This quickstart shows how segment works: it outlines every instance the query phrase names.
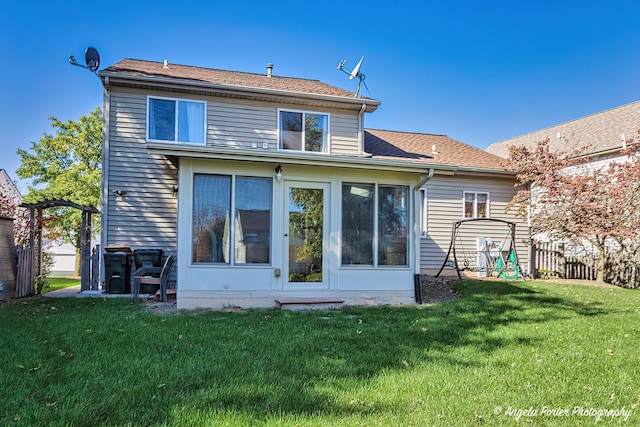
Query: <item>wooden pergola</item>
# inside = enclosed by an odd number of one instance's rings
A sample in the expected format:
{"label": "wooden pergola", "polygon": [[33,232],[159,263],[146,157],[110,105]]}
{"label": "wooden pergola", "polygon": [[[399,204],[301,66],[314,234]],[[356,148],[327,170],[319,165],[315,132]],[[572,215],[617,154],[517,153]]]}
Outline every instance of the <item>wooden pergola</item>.
{"label": "wooden pergola", "polygon": [[[21,207],[30,209],[30,232],[29,236],[30,244],[30,257],[32,261],[33,268],[31,269],[32,275],[29,280],[31,284],[35,284],[35,278],[41,276],[43,272],[42,253],[42,228],[43,210],[56,207],[70,207],[82,211],[81,239],[81,291],[91,290],[91,222],[92,214],[99,214],[99,212],[95,207],[82,205],[66,200],[48,200],[33,204],[25,203],[21,204]],[[37,218],[37,230],[36,227],[36,216]]]}

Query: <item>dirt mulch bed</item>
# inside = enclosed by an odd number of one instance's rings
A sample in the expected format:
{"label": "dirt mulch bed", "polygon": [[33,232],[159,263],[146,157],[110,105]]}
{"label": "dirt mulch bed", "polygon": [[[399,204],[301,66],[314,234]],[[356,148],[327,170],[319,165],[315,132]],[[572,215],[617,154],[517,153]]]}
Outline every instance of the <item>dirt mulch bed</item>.
{"label": "dirt mulch bed", "polygon": [[453,284],[456,280],[456,278],[450,277],[439,277],[437,278],[433,276],[421,275],[421,285],[422,299],[423,303],[436,303],[450,300],[458,298],[460,296],[453,289]]}
{"label": "dirt mulch bed", "polygon": [[[457,278],[449,277],[440,277],[436,278],[432,276],[421,275],[421,285],[422,299],[423,303],[435,303],[447,301],[460,297],[453,289],[453,284]],[[165,303],[151,299],[140,301],[145,304],[147,311],[159,314],[173,314],[177,313],[177,305],[175,300]]]}

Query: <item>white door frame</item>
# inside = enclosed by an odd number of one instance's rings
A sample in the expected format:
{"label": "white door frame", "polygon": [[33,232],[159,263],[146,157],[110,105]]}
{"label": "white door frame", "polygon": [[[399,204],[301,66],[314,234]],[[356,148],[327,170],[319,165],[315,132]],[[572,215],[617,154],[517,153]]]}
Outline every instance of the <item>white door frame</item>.
{"label": "white door frame", "polygon": [[[284,290],[329,289],[329,265],[330,261],[329,256],[330,228],[330,183],[301,181],[297,180],[287,180],[284,182],[283,213],[283,229],[284,233],[283,252],[283,279],[282,284]],[[289,282],[289,212],[290,214],[289,197],[291,188],[298,188],[319,189],[323,191],[323,229],[322,233],[323,237],[322,248],[322,282]]]}

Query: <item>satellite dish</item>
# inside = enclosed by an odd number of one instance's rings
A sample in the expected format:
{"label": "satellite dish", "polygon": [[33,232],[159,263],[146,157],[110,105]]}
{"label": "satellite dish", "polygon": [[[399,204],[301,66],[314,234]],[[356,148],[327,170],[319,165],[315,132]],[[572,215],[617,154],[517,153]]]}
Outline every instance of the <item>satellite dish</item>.
{"label": "satellite dish", "polygon": [[350,74],[350,80],[360,76],[359,70],[362,64],[364,57],[363,55],[361,58],[354,69],[352,71]]}
{"label": "satellite dish", "polygon": [[360,79],[355,93],[355,97],[360,97],[361,86],[364,86],[369,92],[369,90],[365,83],[364,84],[365,75],[359,71],[364,59],[363,55],[351,72],[344,69],[344,67],[347,61],[345,60],[341,60],[336,69],[342,71],[349,75],[349,79],[352,80],[356,78]]}
{"label": "satellite dish", "polygon": [[93,72],[95,72],[98,70],[100,63],[100,58],[97,50],[92,47],[88,47],[85,53],[85,57],[87,68]]}
{"label": "satellite dish", "polygon": [[100,63],[100,58],[98,53],[96,49],[92,47],[88,47],[85,52],[85,56],[86,66],[79,64],[74,56],[72,55],[69,56],[69,61],[71,65],[73,65],[88,69],[93,72],[97,77],[97,71],[99,67]]}

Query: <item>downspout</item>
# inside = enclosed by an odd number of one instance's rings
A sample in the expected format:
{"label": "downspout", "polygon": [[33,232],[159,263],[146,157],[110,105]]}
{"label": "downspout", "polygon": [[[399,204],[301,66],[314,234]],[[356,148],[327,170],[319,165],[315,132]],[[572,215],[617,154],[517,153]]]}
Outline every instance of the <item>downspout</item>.
{"label": "downspout", "polygon": [[360,110],[358,114],[358,125],[359,129],[358,136],[359,150],[361,154],[365,153],[364,148],[364,122],[363,115],[367,105],[365,101],[363,103]]}
{"label": "downspout", "polygon": [[104,254],[107,240],[108,219],[108,199],[109,193],[108,188],[109,172],[109,132],[110,100],[110,96],[109,77],[105,75],[103,83],[104,90],[103,109],[103,125],[102,164],[102,184],[101,205],[102,209],[101,222],[101,241],[100,262],[101,266],[100,271],[100,280],[104,290],[105,282],[105,271],[102,254]]}
{"label": "downspout", "polygon": [[[417,224],[417,221],[414,221],[414,232],[414,247],[416,248],[414,251],[415,255],[414,268],[414,288],[415,302],[418,304],[422,304],[421,284],[420,276],[420,237],[419,228],[421,224]],[[423,186],[434,176],[435,169],[430,167],[428,174],[423,177],[413,188],[414,200],[414,214],[418,213],[418,193]]]}
{"label": "downspout", "polygon": [[419,182],[414,188],[414,192],[419,190],[422,187],[434,176],[434,172],[435,172],[434,168],[430,168],[428,174],[424,177]]}

